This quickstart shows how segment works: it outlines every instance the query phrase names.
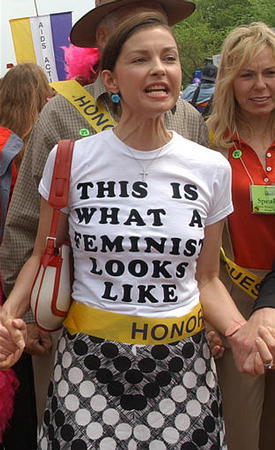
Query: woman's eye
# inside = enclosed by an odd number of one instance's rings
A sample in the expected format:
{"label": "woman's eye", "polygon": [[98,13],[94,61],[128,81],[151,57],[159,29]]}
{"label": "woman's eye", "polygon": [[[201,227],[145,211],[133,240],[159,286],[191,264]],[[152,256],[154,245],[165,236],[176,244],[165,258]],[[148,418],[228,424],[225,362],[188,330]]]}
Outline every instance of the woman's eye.
{"label": "woman's eye", "polygon": [[139,58],[135,58],[133,61],[133,63],[138,63],[146,61],[145,60],[145,58],[143,57],[137,57]]}
{"label": "woman's eye", "polygon": [[248,73],[244,73],[239,76],[242,78],[251,78],[253,75],[254,74]]}
{"label": "woman's eye", "polygon": [[172,62],[176,61],[177,60],[176,56],[172,55],[167,55],[165,58],[167,61]]}

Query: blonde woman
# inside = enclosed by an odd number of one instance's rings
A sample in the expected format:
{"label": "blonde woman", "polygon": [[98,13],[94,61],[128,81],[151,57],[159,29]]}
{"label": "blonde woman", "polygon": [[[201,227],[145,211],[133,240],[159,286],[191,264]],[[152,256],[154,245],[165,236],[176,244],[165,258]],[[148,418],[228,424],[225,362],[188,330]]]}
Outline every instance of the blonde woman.
{"label": "blonde woman", "polygon": [[[256,296],[260,279],[271,269],[275,251],[275,212],[274,208],[275,200],[274,188],[275,178],[275,34],[265,23],[253,23],[247,26],[241,26],[233,30],[226,39],[223,46],[214,97],[212,114],[207,122],[212,142],[212,147],[222,152],[229,160],[232,170],[232,191],[234,211],[228,218],[223,240],[226,262],[222,267],[222,279],[242,314],[248,319],[252,311]],[[225,343],[226,347],[223,357],[217,361],[219,377],[223,395],[225,422],[229,450],[257,450],[259,446],[260,424],[264,400],[264,390],[268,388],[267,379],[274,384],[274,373],[267,374],[255,379],[239,373],[235,370],[231,351]],[[270,307],[255,310],[253,315],[240,331],[249,342],[257,336],[258,325],[275,325],[275,312],[274,305]],[[274,427],[265,431],[265,439],[273,439],[273,445],[264,448],[275,448]]]}

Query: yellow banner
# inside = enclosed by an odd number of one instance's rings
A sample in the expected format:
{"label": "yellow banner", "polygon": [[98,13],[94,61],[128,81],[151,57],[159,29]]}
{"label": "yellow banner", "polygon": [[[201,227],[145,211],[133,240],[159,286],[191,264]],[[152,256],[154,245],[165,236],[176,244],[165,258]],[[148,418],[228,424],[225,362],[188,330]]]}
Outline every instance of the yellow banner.
{"label": "yellow banner", "polygon": [[112,128],[117,125],[115,121],[104,107],[95,101],[94,97],[88,93],[86,89],[79,84],[76,80],[70,80],[66,81],[54,82],[50,83],[51,87],[68,100],[80,113],[90,124],[96,133]]}
{"label": "yellow banner", "polygon": [[85,305],[85,304],[73,301],[68,314],[64,322],[64,325],[71,335],[79,332],[111,341],[129,344],[146,345],[160,345],[175,342],[191,336],[198,333],[204,327],[202,308],[200,303],[188,314],[180,317],[166,318],[155,318],[125,315],[102,310]]}
{"label": "yellow banner", "polygon": [[32,35],[30,20],[30,18],[21,18],[19,19],[11,19],[10,24],[15,53],[17,64],[21,63],[32,62],[37,63]]}
{"label": "yellow banner", "polygon": [[248,270],[241,267],[228,258],[225,253],[222,247],[220,250],[221,258],[226,268],[228,274],[231,280],[241,289],[254,299],[256,299],[258,295],[260,282],[261,282],[261,278],[254,274]]}

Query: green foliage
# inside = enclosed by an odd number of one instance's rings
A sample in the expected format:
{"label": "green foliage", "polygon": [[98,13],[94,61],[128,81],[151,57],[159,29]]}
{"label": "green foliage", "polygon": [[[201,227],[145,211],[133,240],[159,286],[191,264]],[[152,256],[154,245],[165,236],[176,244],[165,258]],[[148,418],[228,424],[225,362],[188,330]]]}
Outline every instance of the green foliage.
{"label": "green foliage", "polygon": [[255,21],[261,21],[272,27],[275,27],[275,0],[195,0],[196,6],[196,10],[189,18],[174,26],[174,31],[179,45],[183,74],[183,86],[185,87],[192,80],[195,69],[203,67],[205,58],[220,53],[221,48],[223,41],[229,32],[235,27],[244,24],[248,24]]}

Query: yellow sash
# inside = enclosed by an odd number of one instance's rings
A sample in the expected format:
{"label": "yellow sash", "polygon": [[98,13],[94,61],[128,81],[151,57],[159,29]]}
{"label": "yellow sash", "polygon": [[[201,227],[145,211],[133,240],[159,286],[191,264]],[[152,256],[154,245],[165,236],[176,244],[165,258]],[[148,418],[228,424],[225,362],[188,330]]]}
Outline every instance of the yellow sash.
{"label": "yellow sash", "polygon": [[71,103],[89,123],[96,132],[97,133],[107,129],[113,128],[116,124],[116,122],[111,116],[105,108],[97,102],[92,95],[88,93],[86,89],[79,84],[76,80],[69,80],[67,81],[54,82],[50,83],[51,87],[54,89]]}
{"label": "yellow sash", "polygon": [[221,258],[225,265],[228,274],[231,280],[240,288],[244,291],[250,296],[254,299],[256,299],[258,295],[259,289],[259,285],[262,279],[256,275],[248,270],[241,267],[227,257],[222,247],[220,250]]}
{"label": "yellow sash", "polygon": [[128,344],[149,345],[160,345],[175,342],[193,335],[199,332],[203,327],[203,319],[202,308],[200,303],[189,313],[181,317],[167,318],[153,318],[137,316],[133,316],[106,311],[73,301],[68,314],[64,322],[64,325],[71,335],[79,332],[111,341],[120,342]]}

